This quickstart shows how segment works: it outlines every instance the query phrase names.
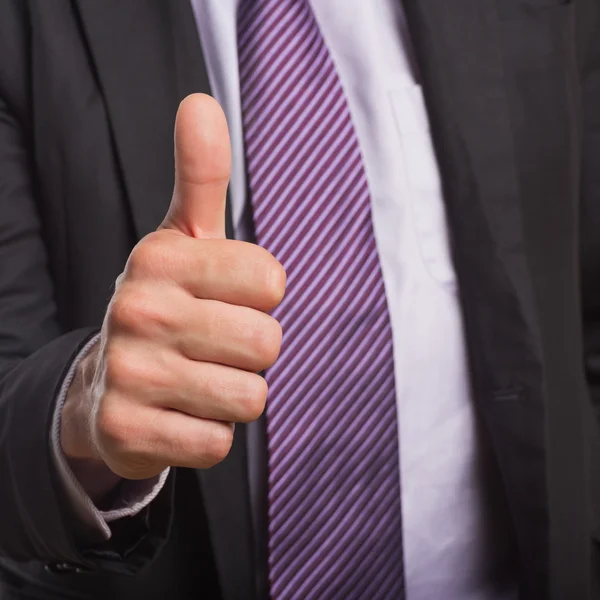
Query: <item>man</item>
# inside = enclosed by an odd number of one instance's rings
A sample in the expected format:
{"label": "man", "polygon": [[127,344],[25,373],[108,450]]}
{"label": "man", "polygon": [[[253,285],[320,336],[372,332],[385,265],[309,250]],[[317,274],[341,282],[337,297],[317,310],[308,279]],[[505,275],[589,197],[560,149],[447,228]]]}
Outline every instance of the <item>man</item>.
{"label": "man", "polygon": [[600,6],[597,0],[383,0],[377,3],[342,0],[143,0],[0,1],[0,400],[0,594],[2,598],[217,598],[590,599],[600,597],[597,429],[591,408],[600,402],[600,84]]}

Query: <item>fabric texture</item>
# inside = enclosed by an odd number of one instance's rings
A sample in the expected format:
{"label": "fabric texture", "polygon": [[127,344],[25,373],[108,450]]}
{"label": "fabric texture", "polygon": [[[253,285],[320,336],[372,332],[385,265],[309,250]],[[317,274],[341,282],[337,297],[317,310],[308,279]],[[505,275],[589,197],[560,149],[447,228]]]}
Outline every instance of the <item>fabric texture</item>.
{"label": "fabric texture", "polygon": [[272,598],[343,598],[400,598],[404,597],[398,444],[392,337],[384,285],[371,220],[370,197],[359,146],[342,86],[309,2],[305,0],[259,0],[242,4],[238,18],[240,81],[247,161],[257,241],[281,261],[288,275],[286,298],[273,313],[285,330],[279,361],[265,373],[270,390],[267,405],[267,426],[269,453],[269,566]]}

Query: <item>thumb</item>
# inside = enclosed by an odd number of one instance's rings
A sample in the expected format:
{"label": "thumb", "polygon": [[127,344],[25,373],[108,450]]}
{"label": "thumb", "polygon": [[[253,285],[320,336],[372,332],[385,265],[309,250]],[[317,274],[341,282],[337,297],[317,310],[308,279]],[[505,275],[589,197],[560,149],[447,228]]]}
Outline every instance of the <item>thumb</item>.
{"label": "thumb", "polygon": [[216,100],[205,94],[193,94],[182,101],[178,110],[175,127],[175,185],[171,204],[161,228],[175,229],[188,236],[197,238],[216,237],[225,238],[225,212],[226,194],[231,168],[231,149],[227,124],[224,113]]}

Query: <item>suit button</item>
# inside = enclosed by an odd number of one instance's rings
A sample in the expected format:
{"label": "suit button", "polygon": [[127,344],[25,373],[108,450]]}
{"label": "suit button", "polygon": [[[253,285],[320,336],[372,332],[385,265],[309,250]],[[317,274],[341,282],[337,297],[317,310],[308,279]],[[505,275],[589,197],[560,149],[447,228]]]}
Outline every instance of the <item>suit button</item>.
{"label": "suit button", "polygon": [[83,574],[92,572],[91,569],[90,569],[83,567],[76,567],[75,569],[75,573],[78,574]]}
{"label": "suit button", "polygon": [[78,566],[67,562],[61,563],[51,563],[45,565],[45,570],[50,573],[55,574],[66,574],[75,573],[79,574],[89,571],[83,567]]}
{"label": "suit button", "polygon": [[54,574],[58,574],[62,572],[60,563],[50,563],[45,565],[45,570],[49,573]]}

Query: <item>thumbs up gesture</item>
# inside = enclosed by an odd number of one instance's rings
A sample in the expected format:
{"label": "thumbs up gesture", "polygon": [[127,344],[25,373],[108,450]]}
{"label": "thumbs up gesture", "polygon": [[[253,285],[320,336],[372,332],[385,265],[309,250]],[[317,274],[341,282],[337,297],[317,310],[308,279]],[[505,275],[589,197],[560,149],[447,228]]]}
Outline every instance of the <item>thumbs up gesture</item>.
{"label": "thumbs up gesture", "polygon": [[267,314],[281,302],[285,289],[285,271],[278,261],[261,246],[225,239],[225,197],[230,174],[231,152],[225,116],[216,101],[205,95],[193,95],[183,101],[178,112],[175,134],[176,158],[176,180],[171,206],[159,230],[143,238],[131,253],[105,317],[100,342],[79,367],[80,372],[68,394],[63,413],[60,438],[67,457],[101,460],[116,475],[131,479],[150,478],[170,466],[208,468],[226,458],[232,444],[234,423],[256,420],[264,410],[268,389],[259,372],[273,365],[279,353],[282,335],[279,323]]}

